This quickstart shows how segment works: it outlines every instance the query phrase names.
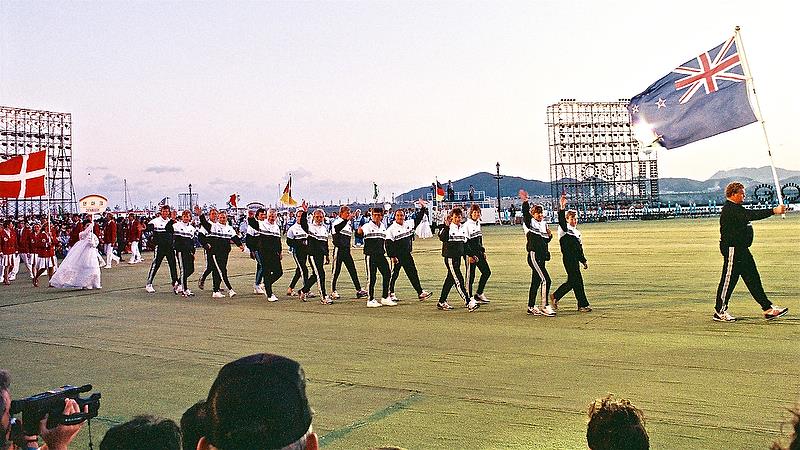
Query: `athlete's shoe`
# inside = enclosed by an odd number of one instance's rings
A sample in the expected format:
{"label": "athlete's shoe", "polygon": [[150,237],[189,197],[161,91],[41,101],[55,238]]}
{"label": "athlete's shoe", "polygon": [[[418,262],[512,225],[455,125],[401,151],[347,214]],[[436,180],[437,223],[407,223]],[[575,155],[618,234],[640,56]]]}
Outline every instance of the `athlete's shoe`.
{"label": "athlete's shoe", "polygon": [[555,317],[556,313],[550,305],[546,305],[543,309],[541,309],[542,314],[547,317]]}
{"label": "athlete's shoe", "polygon": [[585,306],[583,307],[578,307],[578,312],[591,312],[592,310],[593,309],[589,306]]}
{"label": "athlete's shoe", "polygon": [[737,318],[731,315],[726,311],[725,312],[719,313],[720,312],[715,312],[712,317],[713,321],[724,322],[734,322],[738,319]]}
{"label": "athlete's shoe", "polygon": [[146,292],[151,293],[155,293],[156,291],[152,285],[153,284],[147,284],[145,288]]}
{"label": "athlete's shoe", "polygon": [[329,298],[337,300],[341,298],[340,293],[339,295],[337,291],[332,291]]}
{"label": "athlete's shoe", "polygon": [[371,299],[367,301],[366,306],[369,307],[373,308],[376,307],[381,307],[382,305],[381,303],[374,299]]}
{"label": "athlete's shoe", "polygon": [[308,292],[307,294],[306,292],[306,297],[309,298],[315,298],[316,296],[317,295],[312,292]]}
{"label": "athlete's shoe", "polygon": [[212,298],[224,298],[225,296],[224,294],[218,291],[214,292],[213,291]]}
{"label": "athlete's shoe", "polygon": [[270,302],[274,302],[278,301],[278,299],[274,294],[270,296],[266,299]]}
{"label": "athlete's shoe", "polygon": [[324,305],[328,305],[333,304],[333,300],[329,297],[331,296],[325,296],[320,298],[320,303]]}
{"label": "athlete's shoe", "polygon": [[480,304],[473,298],[466,305],[466,307],[470,313],[476,310],[480,307]]}
{"label": "athlete's shoe", "polygon": [[783,308],[773,305],[771,309],[764,311],[764,315],[765,319],[770,320],[780,317],[788,313],[788,308]]}
{"label": "athlete's shoe", "polygon": [[391,299],[393,298],[389,297],[386,297],[388,298],[382,298],[380,301],[381,304],[385,306],[396,306],[397,304],[397,302]]}
{"label": "athlete's shoe", "polygon": [[483,294],[478,294],[478,302],[482,304],[485,304],[490,303],[489,299]]}
{"label": "athlete's shoe", "polygon": [[445,301],[446,302],[437,302],[437,309],[442,310],[448,311],[453,309],[454,308],[450,305]]}
{"label": "athlete's shoe", "polygon": [[204,286],[205,280],[201,278],[198,282],[198,287],[200,290],[204,290]]}
{"label": "athlete's shoe", "polygon": [[431,295],[431,293],[425,290],[422,290],[418,297],[420,301],[424,300],[430,297]]}
{"label": "athlete's shoe", "polygon": [[237,295],[235,291],[233,289],[229,289],[228,294],[228,296],[232,298],[233,297]]}
{"label": "athlete's shoe", "polygon": [[180,284],[176,283],[173,286],[173,291],[176,295],[180,295],[183,291],[183,287]]}
{"label": "athlete's shoe", "polygon": [[185,289],[182,293],[183,297],[192,297],[196,295],[190,290],[188,289]]}
{"label": "athlete's shoe", "polygon": [[556,299],[555,295],[551,293],[550,296],[550,305],[551,305],[553,310],[557,310],[558,308],[558,299]]}
{"label": "athlete's shoe", "polygon": [[254,294],[265,294],[265,292],[261,287],[260,285],[254,284],[253,286],[253,290]]}
{"label": "athlete's shoe", "polygon": [[308,297],[308,295],[304,292],[301,290],[298,295],[300,300],[303,302],[306,302]]}
{"label": "athlete's shoe", "polygon": [[297,294],[291,287],[287,289],[287,296],[296,296]]}
{"label": "athlete's shoe", "polygon": [[360,289],[362,290],[358,290],[356,294],[356,298],[359,299],[368,297],[368,293],[366,290]]}
{"label": "athlete's shoe", "polygon": [[532,307],[528,307],[527,312],[528,315],[540,316],[543,315],[542,311],[537,307],[539,306],[534,306]]}

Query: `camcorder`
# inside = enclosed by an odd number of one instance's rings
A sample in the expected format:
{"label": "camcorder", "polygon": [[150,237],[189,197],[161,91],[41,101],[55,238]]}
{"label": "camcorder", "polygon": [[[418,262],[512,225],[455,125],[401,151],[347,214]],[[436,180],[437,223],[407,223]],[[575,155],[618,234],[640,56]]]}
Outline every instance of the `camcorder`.
{"label": "camcorder", "polygon": [[[12,401],[10,407],[10,416],[21,414],[21,431],[28,436],[38,435],[40,421],[47,415],[46,427],[50,429],[62,424],[67,425],[75,425],[97,416],[100,404],[101,393],[94,393],[83,399],[80,394],[92,391],[92,385],[88,384],[79,387],[68,385],[22,399]],[[66,399],[72,399],[77,402],[80,412],[69,415],[63,415]],[[84,406],[88,407],[87,412],[83,412]],[[18,427],[20,421],[14,421]]]}

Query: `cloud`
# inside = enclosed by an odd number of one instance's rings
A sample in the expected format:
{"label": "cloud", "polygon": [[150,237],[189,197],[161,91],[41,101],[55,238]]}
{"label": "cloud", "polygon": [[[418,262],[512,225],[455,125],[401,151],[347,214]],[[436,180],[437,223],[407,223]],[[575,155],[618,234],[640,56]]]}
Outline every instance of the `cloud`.
{"label": "cloud", "polygon": [[105,166],[89,166],[85,168],[87,169],[86,170],[90,172],[93,171],[102,171],[109,170],[109,167]]}
{"label": "cloud", "polygon": [[174,166],[152,166],[145,168],[145,172],[160,173],[183,172],[182,168]]}

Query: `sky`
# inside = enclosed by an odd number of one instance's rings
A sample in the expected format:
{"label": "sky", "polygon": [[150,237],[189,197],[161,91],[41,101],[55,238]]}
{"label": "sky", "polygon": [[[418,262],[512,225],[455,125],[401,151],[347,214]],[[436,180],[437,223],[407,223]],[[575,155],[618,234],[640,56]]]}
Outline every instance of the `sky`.
{"label": "sky", "polygon": [[[791,77],[800,73],[798,59],[784,57],[797,40],[789,1],[572,1],[20,1],[0,0],[0,105],[73,113],[74,183],[77,197],[97,192],[108,197],[110,204],[121,204],[124,178],[134,203],[141,205],[186,191],[190,182],[201,203],[223,204],[231,193],[239,193],[241,200],[274,203],[291,172],[295,197],[321,203],[371,198],[373,180],[386,198],[438,180],[458,179],[482,171],[494,172],[497,161],[503,174],[549,181],[546,107],[566,97],[584,101],[610,101],[632,97],[682,63],[724,42],[739,25],[777,167],[800,170],[799,136],[792,132],[800,112],[798,93],[791,88]],[[658,151],[660,176],[705,180],[719,170],[769,165],[763,127],[754,124],[677,149]]]}

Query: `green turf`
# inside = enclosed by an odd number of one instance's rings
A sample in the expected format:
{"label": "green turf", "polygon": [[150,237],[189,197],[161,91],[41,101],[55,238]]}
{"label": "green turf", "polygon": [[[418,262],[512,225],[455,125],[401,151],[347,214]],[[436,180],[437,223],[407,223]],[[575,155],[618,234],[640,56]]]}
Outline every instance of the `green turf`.
{"label": "green turf", "polygon": [[[733,325],[711,322],[713,300],[721,268],[717,219],[581,224],[589,267],[584,273],[593,313],[578,314],[571,294],[563,300],[557,319],[525,315],[530,272],[526,263],[522,229],[485,227],[485,243],[493,273],[486,292],[492,303],[471,314],[461,307],[449,312],[437,311],[433,300],[418,303],[404,274],[398,282],[399,307],[367,309],[363,301],[345,300],[331,306],[285,298],[273,304],[251,294],[254,263],[243,254],[233,254],[230,268],[239,297],[214,301],[206,289],[190,302],[169,293],[165,265],[157,277],[159,293],[149,296],[143,289],[147,265],[104,270],[102,291],[58,291],[41,287],[35,289],[20,281],[0,290],[0,366],[12,370],[14,398],[62,384],[92,383],[103,395],[100,418],[92,423],[96,445],[107,427],[143,412],[178,419],[184,410],[205,396],[221,364],[254,352],[273,352],[296,358],[307,369],[309,396],[316,413],[314,425],[326,449],[357,449],[393,444],[412,449],[449,448],[585,449],[586,405],[609,391],[629,399],[644,410],[653,449],[763,449],[780,436],[787,409],[800,397],[800,367],[796,245],[800,215],[783,220],[775,218],[755,223],[756,241],[752,249],[771,300],[792,309],[787,317],[767,323],[741,281],[729,310],[741,320]],[[445,272],[436,239],[415,242],[415,255],[424,287],[438,295]],[[555,240],[549,269],[556,285],[566,279]],[[345,299],[354,296],[347,275],[342,276],[340,290]],[[290,274],[279,280],[276,292],[284,294]],[[84,430],[73,448],[86,448]],[[355,250],[360,274],[365,278],[359,250]],[[285,267],[294,269],[290,258],[284,258]],[[461,305],[452,292],[451,304]]]}

